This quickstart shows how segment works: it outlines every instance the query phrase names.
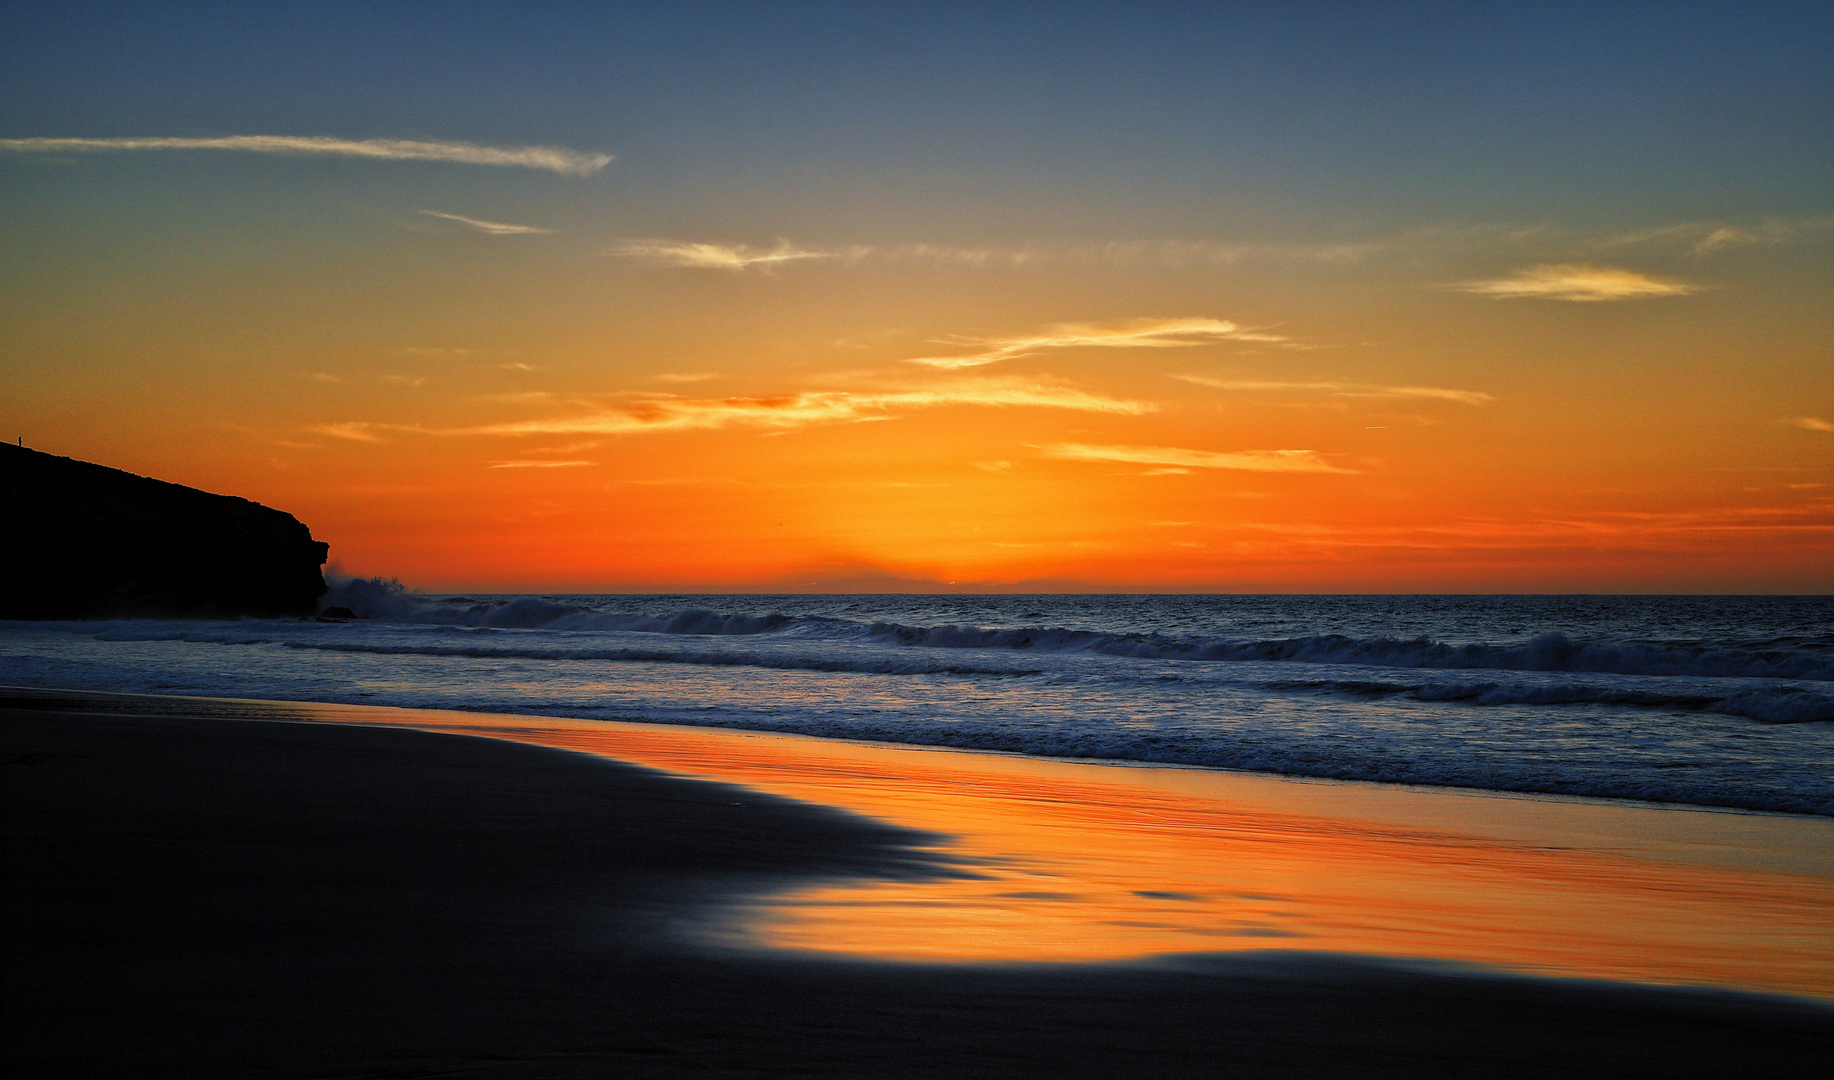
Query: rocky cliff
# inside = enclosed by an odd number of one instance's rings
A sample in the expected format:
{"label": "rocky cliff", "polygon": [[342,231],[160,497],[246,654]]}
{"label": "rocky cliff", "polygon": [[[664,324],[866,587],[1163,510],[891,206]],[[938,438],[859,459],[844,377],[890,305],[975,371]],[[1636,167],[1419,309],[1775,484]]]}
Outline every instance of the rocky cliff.
{"label": "rocky cliff", "polygon": [[290,515],[241,498],[219,495],[16,446],[0,444],[0,493],[4,493],[6,523],[0,533],[0,559],[9,580],[0,584],[0,618],[35,619],[162,615],[207,616],[277,616],[310,614],[326,588],[320,569],[327,556],[327,544],[313,540],[309,528]]}

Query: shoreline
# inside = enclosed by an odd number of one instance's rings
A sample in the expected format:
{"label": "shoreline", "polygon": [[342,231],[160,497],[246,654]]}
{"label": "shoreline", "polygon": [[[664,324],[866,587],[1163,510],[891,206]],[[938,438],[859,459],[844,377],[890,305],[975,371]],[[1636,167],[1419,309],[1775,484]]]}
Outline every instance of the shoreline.
{"label": "shoreline", "polygon": [[[482,1075],[1136,1075],[1248,1072],[1253,1075],[1529,1075],[1538,1069],[1656,1076],[1761,1063],[1775,1075],[1814,1075],[1834,1041],[1834,1011],[1824,1004],[1743,993],[1513,977],[1493,971],[1281,951],[1222,958],[1171,954],[1147,963],[881,963],[842,954],[695,947],[708,922],[683,915],[744,911],[798,889],[949,884],[959,870],[998,871],[906,823],[606,759],[423,730],[331,723],[296,704],[263,705],[273,723],[22,707],[7,702],[8,1052],[20,1063],[97,1075],[369,1075],[408,1068]],[[933,772],[906,778],[936,798],[956,782]],[[882,774],[853,772],[830,787],[882,787]],[[60,700],[120,708],[134,703],[77,694]],[[726,742],[783,744],[783,737],[725,734]],[[202,699],[161,698],[180,714]],[[771,758],[780,770],[807,750]]]}
{"label": "shoreline", "polygon": [[[162,703],[177,701],[211,703],[213,708],[300,709],[326,715],[335,710],[463,717],[519,717],[536,721],[591,725],[608,728],[711,733],[826,744],[877,747],[888,750],[990,757],[1094,768],[1211,775],[1340,789],[1415,793],[1428,797],[1441,794],[1536,804],[1590,806],[1661,812],[1694,813],[1829,823],[1834,827],[1834,814],[1545,791],[1311,775],[1193,763],[1122,758],[1058,756],[1003,749],[880,740],[859,737],[820,735],[774,729],[690,725],[664,721],[609,720],[549,713],[459,709],[310,699],[240,698],[188,692],[156,693],[0,684],[0,699],[10,695],[36,696],[52,702],[65,699],[121,708],[167,708]],[[1826,860],[1829,871],[1834,872],[1834,854]]]}
{"label": "shoreline", "polygon": [[[1817,765],[1829,762],[1827,659],[1796,624],[1821,610],[1642,605],[1582,612],[1531,603],[1420,603],[1253,605],[1237,597],[1170,605],[1055,600],[985,605],[851,596],[764,609],[738,596],[660,605],[624,595],[468,598],[454,610],[434,596],[343,623],[22,624],[3,682],[420,708],[507,712],[743,728],[1079,759],[1222,768],[1339,779],[1834,816],[1834,787]],[[1742,619],[1743,630],[1712,623],[1706,616]],[[1155,637],[1184,626],[1197,636]]]}

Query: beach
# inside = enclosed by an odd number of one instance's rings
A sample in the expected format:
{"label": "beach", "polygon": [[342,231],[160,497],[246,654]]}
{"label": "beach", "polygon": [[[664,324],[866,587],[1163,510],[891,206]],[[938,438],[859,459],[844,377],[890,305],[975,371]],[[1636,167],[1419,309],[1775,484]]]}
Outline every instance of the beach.
{"label": "beach", "polygon": [[[1113,769],[1109,788],[1065,763],[835,743],[825,756],[795,738],[494,716],[125,695],[12,691],[6,695],[7,1056],[14,1074],[105,1076],[540,1076],[1683,1075],[1739,1071],[1818,1076],[1834,1039],[1826,970],[1826,851],[1788,842],[1796,821],[1817,837],[1818,819],[1726,814],[1715,843],[1548,801],[1491,799],[1488,823],[1454,829],[1407,792],[1376,785],[1317,786],[1301,803],[1252,783],[1233,787],[1225,823],[1216,772]],[[1242,913],[1274,894],[1217,898],[1215,872],[1184,866],[1185,890],[1168,888],[1141,833],[1101,828],[1062,809],[1122,806],[1151,773],[1161,795],[1153,830],[1184,837],[1229,835],[1244,874],[1285,875],[1289,905],[1308,937],[1261,937]],[[1641,912],[1658,928],[1687,927],[1699,910],[1720,910],[1725,950],[1692,949],[1692,968],[1598,912]],[[1446,881],[1486,881],[1499,899],[1381,919]],[[1437,926],[1478,962],[1386,953],[1416,923]],[[1089,884],[1100,872],[1138,876],[1113,888],[1162,914],[1087,911],[1115,901]],[[1561,935],[1589,914],[1601,970],[1585,971]],[[1541,923],[1508,934],[1494,913],[1541,907],[1548,896],[1568,898]],[[1315,885],[1300,895],[1296,869],[1269,862],[1280,852],[1308,864]],[[1010,886],[1018,874],[1084,882],[1077,889]],[[1381,879],[1386,908],[1344,881]],[[1248,934],[1189,934],[1204,920]],[[1102,855],[1117,835],[1133,862]],[[1347,948],[1315,931],[1334,921]],[[1048,812],[988,814],[995,804]]]}
{"label": "beach", "polygon": [[0,1080],[1256,1079],[1834,1077],[1834,223],[1834,4],[576,4],[282,3],[7,5],[0,20],[0,566]]}

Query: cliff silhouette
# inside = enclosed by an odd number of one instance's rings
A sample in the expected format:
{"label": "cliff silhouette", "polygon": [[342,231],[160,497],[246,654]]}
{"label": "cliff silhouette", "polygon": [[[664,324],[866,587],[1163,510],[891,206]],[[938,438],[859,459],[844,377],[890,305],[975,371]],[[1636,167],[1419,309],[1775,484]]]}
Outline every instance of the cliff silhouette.
{"label": "cliff silhouette", "polygon": [[309,528],[288,514],[239,497],[219,495],[111,468],[0,443],[0,485],[8,510],[8,522],[0,532],[0,552],[11,580],[0,591],[0,619],[63,619],[118,616],[270,617],[312,614],[326,587],[321,571],[329,546],[312,538]]}

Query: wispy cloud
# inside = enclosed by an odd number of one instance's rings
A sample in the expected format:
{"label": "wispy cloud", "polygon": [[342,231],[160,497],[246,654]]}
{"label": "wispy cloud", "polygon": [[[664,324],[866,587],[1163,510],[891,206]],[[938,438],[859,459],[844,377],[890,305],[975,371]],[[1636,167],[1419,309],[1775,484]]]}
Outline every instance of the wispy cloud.
{"label": "wispy cloud", "polygon": [[704,382],[720,377],[717,373],[660,373],[651,377],[657,381],[678,384],[684,384]]}
{"label": "wispy cloud", "polygon": [[1447,400],[1469,405],[1492,404],[1496,399],[1488,393],[1427,386],[1393,386],[1340,382],[1294,382],[1235,380],[1188,374],[1173,374],[1171,378],[1216,389],[1251,392],[1309,392],[1356,398],[1409,398]]}
{"label": "wispy cloud", "polygon": [[1557,264],[1528,267],[1507,278],[1467,282],[1452,286],[1458,290],[1499,299],[1537,299],[1584,302],[1598,302],[1686,295],[1699,291],[1699,286],[1678,282],[1657,280],[1633,271],[1582,264]]}
{"label": "wispy cloud", "polygon": [[378,425],[366,422],[346,422],[311,425],[308,430],[332,437],[348,440],[375,443],[379,443],[385,441],[374,430]]}
{"label": "wispy cloud", "polygon": [[1682,253],[1702,258],[1741,248],[1772,247],[1812,242],[1834,231],[1834,216],[1787,218],[1774,217],[1748,222],[1692,221],[1653,225],[1623,231],[1602,233],[1546,223],[1447,223],[1409,230],[1353,247],[1373,253],[1384,251],[1420,255],[1515,251],[1523,257],[1548,260],[1593,258],[1633,250],[1671,254]]}
{"label": "wispy cloud", "polygon": [[329,156],[401,161],[428,161],[545,170],[564,175],[584,176],[598,172],[614,159],[609,155],[548,146],[494,147],[462,142],[385,139],[354,140],[325,136],[237,135],[216,137],[43,138],[0,139],[0,151],[61,154],[177,150],[216,150],[292,156]]}
{"label": "wispy cloud", "polygon": [[800,246],[783,239],[771,250],[738,244],[668,239],[630,239],[613,246],[606,254],[682,267],[735,270],[800,261],[831,260],[852,263],[870,259],[899,264],[952,268],[1003,270],[1032,270],[1055,266],[1152,266],[1172,269],[1232,265],[1249,259],[1270,258],[1306,261],[1336,262],[1359,259],[1384,249],[1381,242],[1326,244],[1266,244],[1168,240],[1114,241],[1058,247],[1028,245],[1023,247],[965,246],[918,242],[888,246],[850,245],[824,248]]}
{"label": "wispy cloud", "polygon": [[594,462],[583,460],[509,460],[505,461],[495,461],[486,463],[486,467],[496,469],[533,468],[568,468],[594,465]]}
{"label": "wispy cloud", "polygon": [[1094,445],[1074,443],[1059,443],[1035,447],[1050,457],[1062,460],[1112,462],[1162,466],[1174,469],[1203,468],[1271,472],[1347,473],[1352,471],[1330,465],[1311,450],[1259,450],[1228,452],[1216,452],[1169,447]]}
{"label": "wispy cloud", "polygon": [[1834,423],[1824,419],[1813,417],[1795,417],[1783,419],[1780,423],[1808,430],[1821,432],[1834,433]]}
{"label": "wispy cloud", "polygon": [[[1408,255],[1511,250],[1527,258],[1582,258],[1632,248],[1686,251],[1700,257],[1742,246],[1802,243],[1834,229],[1834,216],[1818,218],[1768,219],[1755,223],[1685,222],[1602,235],[1544,223],[1448,223],[1359,240],[1324,242],[1278,242],[1163,239],[1101,241],[1062,245],[965,245],[918,242],[883,245],[806,246],[781,239],[775,247],[660,238],[624,240],[606,254],[669,266],[736,271],[818,261],[853,263],[867,261],[951,269],[1035,271],[1058,267],[1195,269],[1227,267],[1254,262],[1345,264],[1392,254]],[[1611,296],[1554,296],[1561,299],[1628,299],[1608,286]],[[1592,271],[1598,268],[1561,265],[1558,269]],[[1675,293],[1643,291],[1633,295],[1671,295]],[[1506,295],[1547,296],[1539,291]],[[1492,286],[1497,282],[1471,282],[1471,286]]]}
{"label": "wispy cloud", "polygon": [[767,269],[790,263],[814,260],[849,259],[864,253],[868,249],[813,249],[796,247],[785,239],[772,249],[761,249],[742,244],[725,244],[654,239],[624,241],[606,252],[615,257],[654,262],[674,267],[742,271],[753,268]]}
{"label": "wispy cloud", "polygon": [[1358,240],[1330,242],[1269,242],[1165,239],[1117,240],[1076,245],[1003,247],[959,246],[917,243],[861,250],[884,260],[949,267],[1030,270],[1059,266],[1150,267],[1180,269],[1234,266],[1251,262],[1282,261],[1292,263],[1343,264],[1385,255],[1510,250],[1546,251],[1549,258],[1636,248],[1683,250],[1700,257],[1744,246],[1772,246],[1804,242],[1834,229],[1834,216],[1815,218],[1770,218],[1746,224],[1711,221],[1683,222],[1600,236],[1547,223],[1447,223]]}
{"label": "wispy cloud", "polygon": [[743,427],[789,430],[813,425],[886,420],[906,411],[953,406],[1045,408],[1137,416],[1151,410],[1151,405],[1096,395],[1070,387],[1012,379],[976,379],[935,386],[876,392],[820,391],[772,396],[701,399],[656,396],[589,412],[465,429],[450,434],[515,435],[540,434],[612,434]]}
{"label": "wispy cloud", "polygon": [[1755,246],[1775,246],[1803,242],[1834,228],[1834,217],[1788,219],[1770,218],[1754,224],[1736,224],[1721,222],[1688,222],[1635,230],[1607,237],[1597,242],[1595,246],[1600,249],[1646,246],[1671,248],[1684,247],[1698,257],[1733,248]]}
{"label": "wispy cloud", "polygon": [[1383,249],[1382,243],[1320,244],[1271,244],[1168,240],[1120,240],[1064,247],[969,247],[915,243],[865,251],[889,261],[951,267],[1027,270],[1062,265],[1069,266],[1160,267],[1170,269],[1232,265],[1252,259],[1274,259],[1333,262],[1360,259]]}
{"label": "wispy cloud", "polygon": [[1192,317],[1171,319],[1140,319],[1109,326],[1070,324],[1054,326],[1038,334],[1016,337],[968,340],[961,344],[977,347],[978,351],[958,356],[910,358],[907,362],[945,369],[962,369],[982,366],[1050,350],[1078,347],[1145,348],[1189,347],[1228,340],[1274,343],[1286,342],[1284,337],[1244,328],[1225,320]]}
{"label": "wispy cloud", "polygon": [[485,221],[451,213],[422,209],[419,213],[459,223],[485,234],[499,236],[520,235],[551,234],[553,230],[538,227]]}
{"label": "wispy cloud", "polygon": [[1113,241],[1093,248],[1069,249],[1062,254],[1066,261],[1103,263],[1120,266],[1148,265],[1176,269],[1194,266],[1227,266],[1250,260],[1279,260],[1335,263],[1363,259],[1384,249],[1389,244],[1381,241],[1342,243],[1230,243],[1207,241],[1158,240],[1154,241]]}

